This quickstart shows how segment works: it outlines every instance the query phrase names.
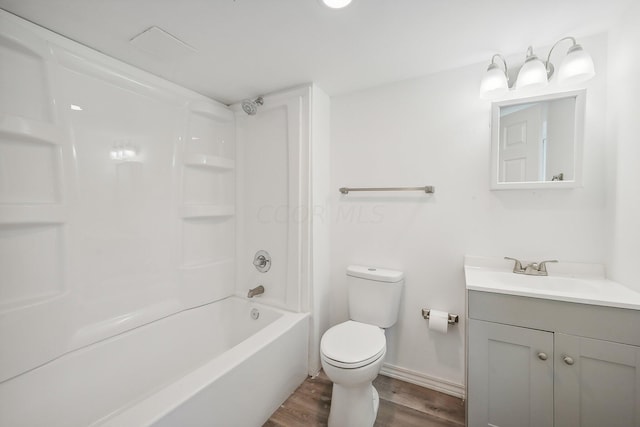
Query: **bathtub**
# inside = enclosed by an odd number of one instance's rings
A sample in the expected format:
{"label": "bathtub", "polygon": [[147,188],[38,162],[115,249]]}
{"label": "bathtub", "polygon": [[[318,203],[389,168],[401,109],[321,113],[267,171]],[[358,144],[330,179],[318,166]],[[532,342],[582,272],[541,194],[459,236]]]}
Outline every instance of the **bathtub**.
{"label": "bathtub", "polygon": [[309,315],[305,313],[289,313],[237,297],[230,297],[220,301],[184,311],[62,356],[42,366],[0,384],[0,426],[24,426],[179,427],[184,426],[195,427],[200,426],[249,427],[262,425],[288,396],[307,377]]}

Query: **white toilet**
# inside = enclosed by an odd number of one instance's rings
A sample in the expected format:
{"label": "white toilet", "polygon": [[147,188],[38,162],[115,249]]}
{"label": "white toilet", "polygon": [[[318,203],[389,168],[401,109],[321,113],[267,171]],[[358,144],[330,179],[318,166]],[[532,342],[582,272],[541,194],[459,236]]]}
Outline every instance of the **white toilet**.
{"label": "white toilet", "polygon": [[378,394],[372,384],[381,369],[386,351],[386,341],[384,328],[392,327],[397,321],[403,282],[403,272],[360,266],[348,266],[347,271],[347,280],[350,320],[334,326],[325,332],[321,340],[321,362],[326,375],[334,382],[328,427],[372,427],[375,421],[379,404]]}

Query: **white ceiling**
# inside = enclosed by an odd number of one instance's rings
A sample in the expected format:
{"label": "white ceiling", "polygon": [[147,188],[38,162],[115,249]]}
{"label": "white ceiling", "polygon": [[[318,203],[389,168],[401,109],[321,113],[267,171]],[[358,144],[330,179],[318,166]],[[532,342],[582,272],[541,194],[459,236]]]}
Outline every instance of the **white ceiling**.
{"label": "white ceiling", "polygon": [[[528,45],[547,46],[564,35],[580,37],[607,30],[633,0],[354,0],[350,6],[341,10],[332,10],[322,6],[319,0],[0,0],[1,8],[121,60],[228,104],[242,99],[313,81],[331,95],[335,95],[470,64],[488,62],[493,53],[524,53]],[[196,50],[160,59],[131,44],[129,40],[152,26],[160,27]]]}

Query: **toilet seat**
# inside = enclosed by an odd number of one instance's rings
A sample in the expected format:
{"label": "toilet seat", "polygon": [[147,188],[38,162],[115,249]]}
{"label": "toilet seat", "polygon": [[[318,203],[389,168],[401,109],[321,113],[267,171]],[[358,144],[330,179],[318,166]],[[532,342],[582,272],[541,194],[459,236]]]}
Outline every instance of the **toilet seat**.
{"label": "toilet seat", "polygon": [[370,364],[381,358],[386,353],[386,342],[384,331],[380,328],[376,326],[354,321],[348,321],[330,328],[323,336],[321,342],[321,353],[324,360],[328,363],[336,367],[348,369],[353,369],[362,367]]}

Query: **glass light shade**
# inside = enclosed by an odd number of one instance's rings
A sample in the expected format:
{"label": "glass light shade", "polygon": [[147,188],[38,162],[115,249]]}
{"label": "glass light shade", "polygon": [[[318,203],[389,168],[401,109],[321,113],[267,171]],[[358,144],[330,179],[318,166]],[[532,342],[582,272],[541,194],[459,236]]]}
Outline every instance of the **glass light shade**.
{"label": "glass light shade", "polygon": [[591,78],[595,75],[595,70],[593,61],[591,57],[581,46],[577,44],[571,47],[562,61],[558,73],[558,78],[560,83],[575,83],[585,81]]}
{"label": "glass light shade", "polygon": [[322,0],[322,1],[327,7],[336,9],[343,8],[347,6],[351,3],[352,0]]}
{"label": "glass light shade", "polygon": [[480,89],[480,96],[484,99],[491,98],[506,93],[508,90],[508,84],[506,74],[495,63],[489,64],[489,66],[481,82]]}
{"label": "glass light shade", "polygon": [[546,85],[548,83],[546,66],[537,56],[529,56],[520,70],[518,74],[515,86],[518,89],[526,87],[532,88]]}

